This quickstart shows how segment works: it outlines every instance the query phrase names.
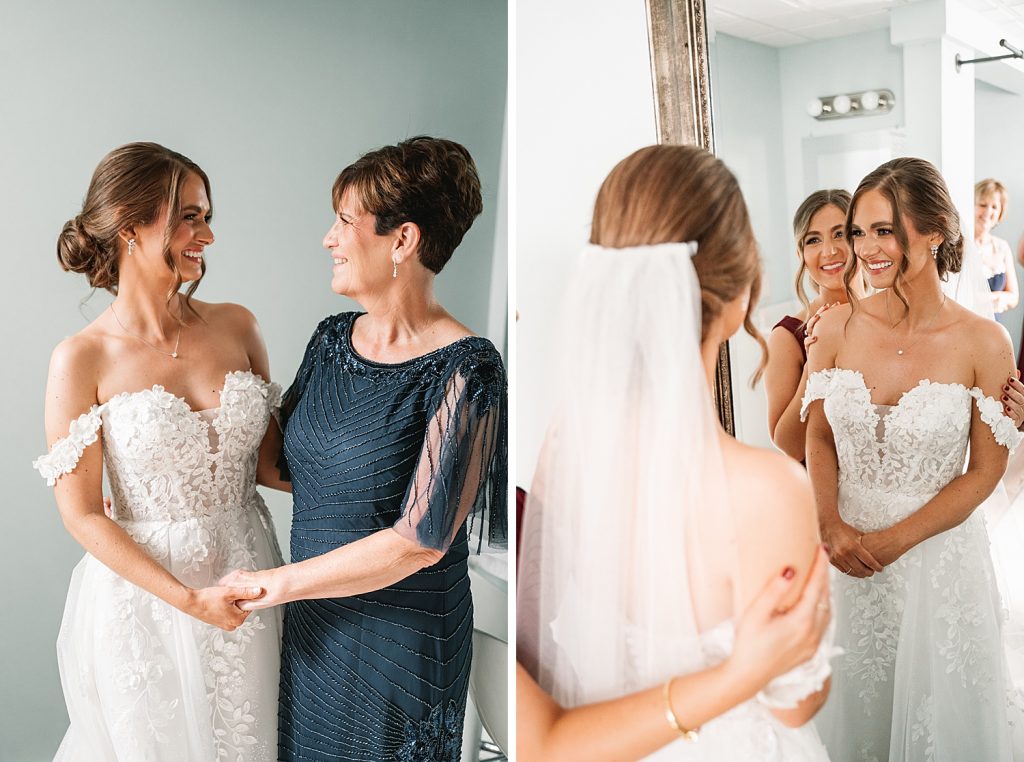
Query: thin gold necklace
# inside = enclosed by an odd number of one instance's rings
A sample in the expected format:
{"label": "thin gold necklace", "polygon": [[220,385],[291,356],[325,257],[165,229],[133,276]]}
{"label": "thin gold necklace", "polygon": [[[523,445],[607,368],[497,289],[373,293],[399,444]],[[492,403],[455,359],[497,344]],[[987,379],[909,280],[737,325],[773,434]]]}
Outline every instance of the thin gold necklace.
{"label": "thin gold necklace", "polygon": [[[897,355],[902,356],[920,342],[922,335],[934,322],[944,306],[946,299],[946,294],[943,294],[943,298],[939,306],[926,326],[920,330],[917,340],[905,349],[897,347]],[[890,327],[890,334],[895,329],[896,325],[892,321],[888,300],[889,298],[889,293],[887,290],[885,300],[885,305],[887,317]]]}
{"label": "thin gold necklace", "polygon": [[116,321],[125,333],[138,340],[155,351],[168,356],[174,359],[178,359],[178,351],[182,328],[182,324],[179,322],[175,346],[173,352],[168,352],[152,344],[144,339],[140,336],[128,330],[119,318],[114,308],[112,302],[109,307]]}

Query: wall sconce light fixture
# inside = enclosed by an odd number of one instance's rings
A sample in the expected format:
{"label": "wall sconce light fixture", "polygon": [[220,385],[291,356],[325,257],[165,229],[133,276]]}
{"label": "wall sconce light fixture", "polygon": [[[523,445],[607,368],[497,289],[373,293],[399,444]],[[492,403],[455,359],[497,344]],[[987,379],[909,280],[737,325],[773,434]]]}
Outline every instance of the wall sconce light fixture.
{"label": "wall sconce light fixture", "polygon": [[891,111],[895,102],[894,94],[890,90],[882,89],[815,98],[807,104],[807,113],[819,120],[825,120],[856,116],[883,114]]}

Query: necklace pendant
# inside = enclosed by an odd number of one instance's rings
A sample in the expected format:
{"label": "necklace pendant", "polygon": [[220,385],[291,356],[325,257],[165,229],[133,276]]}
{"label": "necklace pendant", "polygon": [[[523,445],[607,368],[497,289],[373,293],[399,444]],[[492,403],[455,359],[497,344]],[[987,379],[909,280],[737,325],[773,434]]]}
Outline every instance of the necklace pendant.
{"label": "necklace pendant", "polygon": [[901,356],[904,354],[904,350],[900,349],[897,352],[897,354]]}
{"label": "necklace pendant", "polygon": [[[174,359],[177,359],[178,355],[178,353],[176,352],[172,352],[170,356]],[[900,353],[902,354],[902,350]]]}

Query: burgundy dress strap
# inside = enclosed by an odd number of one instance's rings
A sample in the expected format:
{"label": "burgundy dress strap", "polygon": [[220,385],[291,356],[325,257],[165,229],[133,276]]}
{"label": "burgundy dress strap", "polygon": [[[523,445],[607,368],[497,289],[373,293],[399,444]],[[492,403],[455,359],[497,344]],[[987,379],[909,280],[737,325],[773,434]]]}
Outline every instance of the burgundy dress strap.
{"label": "burgundy dress strap", "polygon": [[787,315],[780,320],[772,329],[781,327],[789,331],[794,337],[798,344],[805,363],[807,359],[806,350],[804,344],[806,334],[804,321],[792,316]]}

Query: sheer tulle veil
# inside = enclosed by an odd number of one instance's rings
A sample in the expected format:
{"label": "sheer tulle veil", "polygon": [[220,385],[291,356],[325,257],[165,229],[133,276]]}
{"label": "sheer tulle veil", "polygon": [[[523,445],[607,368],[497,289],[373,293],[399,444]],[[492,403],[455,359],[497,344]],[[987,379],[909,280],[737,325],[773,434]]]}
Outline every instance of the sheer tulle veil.
{"label": "sheer tulle veil", "polygon": [[552,391],[557,397],[557,414],[549,427],[528,501],[521,545],[518,609],[518,658],[544,689],[566,707],[606,699],[649,687],[701,665],[693,591],[699,591],[702,602],[723,588],[707,576],[709,568],[732,568],[735,544],[718,438],[719,428],[700,352],[701,293],[692,258],[698,251],[696,243],[670,243],[614,250],[591,245],[584,249],[569,285],[558,346],[561,362]]}

